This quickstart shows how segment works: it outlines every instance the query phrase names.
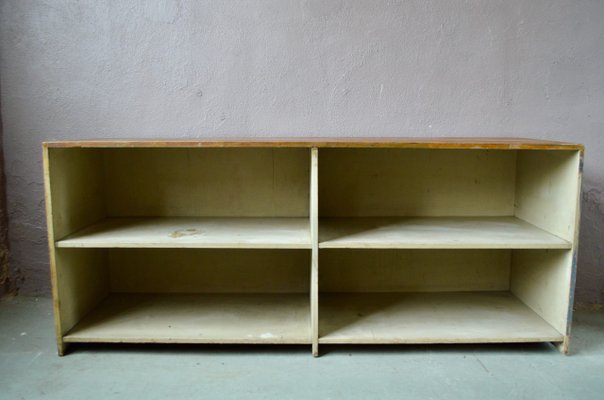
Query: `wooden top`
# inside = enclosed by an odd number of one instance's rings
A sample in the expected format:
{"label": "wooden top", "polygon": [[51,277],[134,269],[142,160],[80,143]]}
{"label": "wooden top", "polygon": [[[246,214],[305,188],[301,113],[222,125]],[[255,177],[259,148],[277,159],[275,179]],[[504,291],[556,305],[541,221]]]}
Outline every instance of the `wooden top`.
{"label": "wooden top", "polygon": [[114,148],[125,147],[140,147],[145,148],[166,147],[183,148],[206,147],[311,147],[334,148],[364,148],[368,147],[383,148],[430,148],[453,149],[489,149],[512,150],[516,149],[541,150],[584,150],[583,145],[572,143],[521,138],[487,137],[441,137],[437,138],[409,137],[366,137],[360,138],[354,137],[314,137],[256,138],[210,138],[177,140],[155,139],[113,139],[54,141],[44,142],[44,147],[61,148],[84,147]]}

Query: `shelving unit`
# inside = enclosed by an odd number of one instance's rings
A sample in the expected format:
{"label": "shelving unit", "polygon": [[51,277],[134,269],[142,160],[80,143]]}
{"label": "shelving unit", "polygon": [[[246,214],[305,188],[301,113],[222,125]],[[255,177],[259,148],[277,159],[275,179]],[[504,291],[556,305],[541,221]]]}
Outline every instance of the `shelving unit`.
{"label": "shelving unit", "polygon": [[581,145],[523,139],[466,139],[295,139],[175,141],[77,141],[44,143],[45,181],[57,343],[61,356],[69,343],[108,342],[147,343],[272,343],[312,345],[312,354],[319,355],[319,344],[467,343],[552,342],[568,353],[576,263],[580,183],[583,149]]}

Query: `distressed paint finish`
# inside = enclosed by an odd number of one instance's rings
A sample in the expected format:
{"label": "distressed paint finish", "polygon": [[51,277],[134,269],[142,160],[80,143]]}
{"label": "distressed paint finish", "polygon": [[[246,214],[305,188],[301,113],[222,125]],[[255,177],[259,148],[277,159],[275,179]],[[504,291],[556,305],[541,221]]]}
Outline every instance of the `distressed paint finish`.
{"label": "distressed paint finish", "polygon": [[604,1],[578,2],[569,0],[531,1],[514,0],[495,2],[454,0],[443,2],[377,0],[373,2],[302,0],[247,2],[238,0],[225,2],[184,0],[109,2],[57,2],[5,0],[0,7],[0,63],[12,269],[23,294],[48,294],[50,290],[46,249],[40,141],[78,138],[143,137],[194,138],[211,137],[340,136],[526,136],[585,143],[589,149],[585,170],[581,243],[578,262],[577,302],[604,303],[604,271],[601,267],[604,251],[604,159],[593,155],[604,153],[601,128],[604,124],[604,54],[601,50],[604,33]]}

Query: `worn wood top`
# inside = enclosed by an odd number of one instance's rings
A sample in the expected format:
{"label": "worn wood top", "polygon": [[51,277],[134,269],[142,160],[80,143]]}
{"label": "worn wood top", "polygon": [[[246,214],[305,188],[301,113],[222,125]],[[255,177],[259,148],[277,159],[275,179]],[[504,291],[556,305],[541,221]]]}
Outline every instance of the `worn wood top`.
{"label": "worn wood top", "polygon": [[435,137],[431,138],[417,137],[301,137],[262,137],[249,137],[247,138],[208,138],[175,140],[161,139],[112,139],[90,140],[69,140],[44,142],[45,147],[59,148],[76,147],[95,147],[106,148],[129,147],[143,147],[147,148],[162,147],[181,147],[185,148],[200,147],[311,147],[334,148],[362,148],[366,147],[385,148],[430,148],[453,149],[498,149],[569,150],[583,150],[583,145],[574,143],[521,138],[489,137]]}

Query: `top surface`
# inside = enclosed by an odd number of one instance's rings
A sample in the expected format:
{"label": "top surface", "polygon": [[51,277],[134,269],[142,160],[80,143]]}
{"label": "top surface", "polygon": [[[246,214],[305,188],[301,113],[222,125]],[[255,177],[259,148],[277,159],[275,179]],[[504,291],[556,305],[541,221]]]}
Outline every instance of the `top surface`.
{"label": "top surface", "polygon": [[432,148],[455,149],[518,149],[583,150],[583,145],[572,143],[521,138],[487,137],[434,137],[430,138],[420,137],[304,137],[268,137],[224,138],[176,139],[129,139],[69,140],[44,142],[44,146],[53,148],[84,147],[114,148],[119,147],[232,147],[312,147],[335,148],[373,147],[380,148]]}

